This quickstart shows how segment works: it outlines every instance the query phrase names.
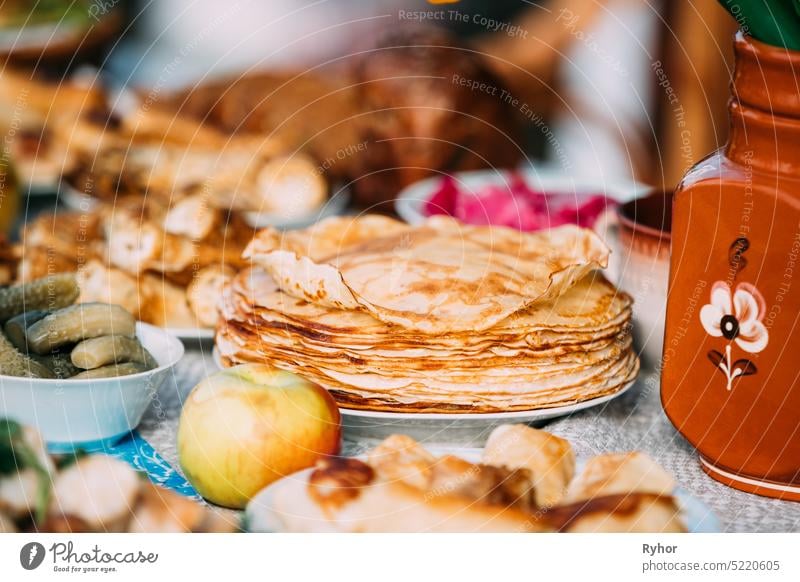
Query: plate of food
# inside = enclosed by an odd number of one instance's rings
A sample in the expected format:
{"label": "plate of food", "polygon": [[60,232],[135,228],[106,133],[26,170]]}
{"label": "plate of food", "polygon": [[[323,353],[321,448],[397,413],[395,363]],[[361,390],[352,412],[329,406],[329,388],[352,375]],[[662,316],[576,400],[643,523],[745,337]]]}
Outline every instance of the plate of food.
{"label": "plate of food", "polygon": [[[264,191],[259,197],[246,189],[237,194],[225,195],[221,208],[231,205],[231,211],[240,217],[252,229],[273,227],[284,230],[304,228],[322,219],[344,213],[350,201],[349,191],[343,187],[336,187],[329,194],[329,187],[322,176],[305,156],[298,156],[290,162],[281,158],[266,163],[259,179]],[[77,211],[93,210],[109,199],[108,192],[99,197],[94,193],[87,193],[76,187],[79,183],[73,178],[68,178],[58,190],[60,199],[66,208]]]}
{"label": "plate of food", "polygon": [[673,477],[643,452],[605,454],[577,460],[569,442],[559,437],[527,426],[509,424],[495,428],[482,449],[436,449],[400,433],[389,437],[359,458],[330,457],[315,466],[276,481],[257,494],[247,506],[244,523],[249,532],[405,532],[718,532],[721,526],[711,510],[678,486]]}
{"label": "plate of food", "polygon": [[[488,413],[405,413],[350,409],[339,403],[344,440],[352,442],[372,442],[383,439],[400,431],[418,440],[442,446],[474,447],[484,442],[488,434],[499,425],[511,422],[533,425],[543,425],[549,420],[569,415],[591,407],[600,406],[624,394],[636,384],[632,381],[614,393],[579,402],[538,409]],[[227,367],[221,358],[219,349],[215,346],[212,351],[212,359],[219,370]]]}
{"label": "plate of food", "polygon": [[125,197],[112,206],[103,205],[77,212],[42,213],[24,226],[24,236],[16,254],[20,259],[15,271],[20,281],[32,280],[52,272],[75,272],[79,281],[81,302],[98,301],[122,305],[140,321],[168,329],[183,340],[212,339],[217,321],[217,304],[224,285],[237,270],[247,265],[240,257],[253,232],[241,217],[227,215],[225,211],[205,206],[202,197],[187,197],[166,207],[151,198]]}
{"label": "plate of food", "polygon": [[349,441],[370,442],[383,439],[400,431],[418,440],[440,446],[451,446],[474,447],[484,442],[493,429],[502,424],[511,422],[539,426],[544,425],[549,420],[573,414],[592,407],[601,406],[623,395],[635,385],[635,381],[631,381],[616,392],[606,395],[570,404],[558,405],[552,407],[508,412],[456,414],[448,413],[401,413],[351,409],[340,407],[344,438]]}
{"label": "plate of food", "polygon": [[646,186],[635,182],[620,180],[596,180],[575,177],[558,170],[546,168],[510,171],[486,170],[457,173],[451,176],[436,176],[422,180],[404,189],[396,199],[395,208],[399,216],[412,225],[422,224],[430,216],[450,215],[467,224],[506,226],[525,231],[534,231],[569,224],[592,228],[608,207],[634,199],[650,189]]}
{"label": "plate of food", "polygon": [[469,226],[448,217],[435,217],[416,227],[379,215],[330,218],[304,230],[285,232],[268,229],[259,232],[244,252],[253,266],[237,273],[226,287],[216,342],[222,364],[267,363],[307,378],[329,390],[341,408],[370,414],[349,416],[350,422],[376,428],[394,415],[442,415],[446,422],[458,414],[465,420],[474,415],[549,410],[548,416],[580,406],[598,405],[628,388],[638,375],[639,363],[630,338],[631,298],[601,276],[610,251],[593,231],[569,225],[548,231],[525,233],[505,227]]}

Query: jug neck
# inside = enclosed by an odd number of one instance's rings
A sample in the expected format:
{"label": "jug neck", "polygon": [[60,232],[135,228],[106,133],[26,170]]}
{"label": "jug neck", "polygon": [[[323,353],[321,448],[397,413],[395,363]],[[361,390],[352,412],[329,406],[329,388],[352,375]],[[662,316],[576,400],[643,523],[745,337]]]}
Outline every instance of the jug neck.
{"label": "jug neck", "polygon": [[730,135],[725,156],[740,164],[769,172],[800,175],[800,84],[800,52],[767,45],[738,32],[735,41],[735,70],[729,107]]}

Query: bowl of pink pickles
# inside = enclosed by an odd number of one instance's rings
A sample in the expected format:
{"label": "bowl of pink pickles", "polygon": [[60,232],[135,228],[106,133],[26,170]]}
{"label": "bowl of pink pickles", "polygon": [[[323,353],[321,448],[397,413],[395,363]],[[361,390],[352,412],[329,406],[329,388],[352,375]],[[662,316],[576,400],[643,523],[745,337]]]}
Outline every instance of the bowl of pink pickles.
{"label": "bowl of pink pickles", "polygon": [[601,236],[605,236],[615,207],[647,193],[651,187],[631,180],[577,176],[554,167],[540,167],[515,170],[481,170],[434,176],[415,183],[404,189],[395,200],[395,208],[398,215],[411,225],[418,225],[434,215],[449,215],[467,224],[504,226],[526,231],[534,231],[572,224],[595,229]]}
{"label": "bowl of pink pickles", "polygon": [[442,176],[429,196],[421,205],[422,214],[426,217],[443,214],[451,216],[466,224],[504,226],[524,231],[535,231],[570,224],[591,228],[605,211],[616,205],[616,201],[599,192],[564,192],[540,190],[531,186],[520,173],[510,173],[505,180],[484,184],[476,188],[469,188],[452,176]]}

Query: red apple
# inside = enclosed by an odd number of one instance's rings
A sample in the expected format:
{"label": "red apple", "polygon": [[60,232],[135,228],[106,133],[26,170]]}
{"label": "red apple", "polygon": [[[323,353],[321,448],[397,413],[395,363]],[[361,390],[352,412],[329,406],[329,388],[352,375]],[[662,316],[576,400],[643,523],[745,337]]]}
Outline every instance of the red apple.
{"label": "red apple", "polygon": [[200,382],[190,394],[182,410],[178,433],[178,451],[181,467],[198,493],[211,502],[231,508],[243,508],[252,497],[267,485],[285,476],[314,465],[319,458],[339,453],[341,438],[340,414],[336,403],[325,389],[299,376],[264,365],[248,364],[221,371]]}

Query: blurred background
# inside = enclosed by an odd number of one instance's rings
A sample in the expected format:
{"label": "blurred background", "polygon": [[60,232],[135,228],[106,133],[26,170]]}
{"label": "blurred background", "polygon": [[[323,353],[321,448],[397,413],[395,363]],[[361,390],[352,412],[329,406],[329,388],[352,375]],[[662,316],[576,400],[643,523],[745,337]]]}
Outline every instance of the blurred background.
{"label": "blurred background", "polygon": [[[54,79],[101,70],[104,83],[157,94],[205,86],[216,81],[266,75],[244,90],[251,104],[273,99],[277,110],[286,110],[286,102],[324,91],[317,82],[350,87],[382,75],[398,78],[388,94],[369,90],[361,96],[374,110],[388,104],[449,103],[488,122],[484,134],[455,126],[447,116],[409,110],[390,120],[373,118],[375,127],[365,133],[464,139],[459,130],[485,145],[475,159],[461,159],[442,145],[424,153],[429,165],[448,170],[480,166],[548,162],[580,175],[629,178],[670,189],[693,163],[723,143],[726,135],[725,106],[729,87],[732,22],[714,0],[675,2],[651,0],[568,0],[491,2],[472,0],[444,3],[409,0],[375,0],[371,2],[276,0],[270,2],[195,0],[165,2],[120,0],[28,0],[4,2],[0,8],[0,46],[13,66],[31,68]],[[343,175],[395,166],[420,166],[412,147],[398,147],[393,152],[373,152],[359,169],[337,168]],[[384,198],[425,172],[409,170],[389,181],[384,174],[380,187],[362,183],[363,199]],[[452,76],[493,78],[488,84],[505,88],[514,96],[507,100],[484,89],[458,86]],[[415,51],[376,49],[414,44],[430,46]],[[327,107],[310,108],[304,115],[309,118]],[[241,93],[232,92],[229,99],[241,101]],[[356,100],[340,99],[343,109]],[[324,129],[317,141],[332,137]],[[275,92],[289,78],[292,82]]]}

